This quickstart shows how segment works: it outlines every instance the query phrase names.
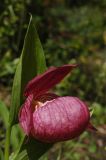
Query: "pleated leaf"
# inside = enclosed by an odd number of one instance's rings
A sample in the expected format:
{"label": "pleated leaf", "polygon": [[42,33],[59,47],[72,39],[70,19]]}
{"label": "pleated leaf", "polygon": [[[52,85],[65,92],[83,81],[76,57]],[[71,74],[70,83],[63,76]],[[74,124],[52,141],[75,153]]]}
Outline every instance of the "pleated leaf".
{"label": "pleated leaf", "polygon": [[[18,121],[18,113],[22,103],[24,102],[23,94],[25,87],[29,80],[30,80],[35,76],[39,74],[44,72],[46,70],[46,66],[44,54],[37,32],[33,23],[32,17],[31,16],[27,32],[25,37],[24,44],[21,56],[17,67],[13,84],[12,95],[12,101],[10,111],[10,125],[13,125],[17,123]],[[48,144],[40,142],[35,139],[27,137],[25,137],[13,159],[14,160],[20,159],[23,160],[36,160],[44,154],[52,145],[53,144]]]}
{"label": "pleated leaf", "polygon": [[25,87],[29,80],[30,80],[35,76],[45,71],[46,67],[45,59],[44,54],[41,43],[40,42],[37,32],[33,23],[32,17],[31,16],[30,20],[26,35],[25,37],[24,44],[21,56],[17,67],[14,79],[12,92],[12,96],[10,112],[10,125],[16,124],[18,121],[18,113],[22,103],[24,99],[23,98],[23,94]]}

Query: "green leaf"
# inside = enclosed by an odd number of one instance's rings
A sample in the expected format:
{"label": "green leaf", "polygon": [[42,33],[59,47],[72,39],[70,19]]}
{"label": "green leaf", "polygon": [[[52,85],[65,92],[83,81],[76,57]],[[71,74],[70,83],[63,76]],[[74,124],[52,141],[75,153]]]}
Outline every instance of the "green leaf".
{"label": "green leaf", "polygon": [[6,128],[8,127],[8,123],[9,115],[9,111],[7,107],[3,101],[0,101],[0,117],[2,117],[3,122]]}
{"label": "green leaf", "polygon": [[28,160],[28,156],[25,150],[23,150],[18,156],[16,159],[17,160]]}
{"label": "green leaf", "polygon": [[[46,69],[45,59],[42,47],[36,30],[33,23],[32,17],[31,17],[26,35],[22,52],[16,71],[13,85],[12,96],[12,102],[10,112],[10,125],[16,124],[17,122],[17,120],[19,109],[23,101],[23,95],[24,89],[29,80],[30,80],[35,76],[39,74],[44,72]],[[16,158],[12,158],[15,160],[22,159],[22,160],[26,159],[33,160],[37,159],[36,160],[44,154],[52,145],[53,144],[50,144],[42,143],[32,138],[29,139],[25,137],[17,152],[14,156]],[[25,149],[25,153],[24,151]],[[21,159],[20,157],[21,155]]]}
{"label": "green leaf", "polygon": [[13,84],[12,94],[12,98],[10,112],[10,125],[16,124],[18,121],[18,115],[19,109],[23,101],[23,94],[25,87],[29,80],[30,80],[35,76],[45,71],[46,70],[46,66],[44,54],[43,49],[41,44],[36,30],[31,16],[30,19],[30,20],[26,35],[25,37],[24,44],[21,56],[17,67]]}
{"label": "green leaf", "polygon": [[4,157],[3,152],[0,147],[0,160],[4,160]]}
{"label": "green leaf", "polygon": [[26,141],[28,140],[26,140],[26,138],[24,142],[22,148],[27,150],[27,155],[28,153],[29,160],[38,160],[46,151],[47,153],[48,148],[49,150],[51,146],[52,148],[53,144],[51,143],[43,143],[33,138],[30,138],[28,141],[28,142],[25,142]]}
{"label": "green leaf", "polygon": [[26,150],[23,150],[22,152],[17,155],[17,158],[16,155],[13,153],[9,158],[9,160],[28,160],[28,156]]}
{"label": "green leaf", "polygon": [[20,127],[18,126],[20,125],[14,125],[12,129],[11,136],[11,145],[13,150],[16,150],[18,147],[20,143],[20,141],[24,136],[24,135]]}
{"label": "green leaf", "polygon": [[24,160],[25,157],[27,157],[27,160],[37,160],[49,149],[53,146],[53,143],[44,143],[37,140],[33,138],[31,138],[25,137],[21,143],[21,144],[18,151],[17,152],[14,156],[15,157],[11,159],[13,160],[17,160],[20,154],[25,150],[26,151],[26,155],[24,151],[23,159],[21,160]]}

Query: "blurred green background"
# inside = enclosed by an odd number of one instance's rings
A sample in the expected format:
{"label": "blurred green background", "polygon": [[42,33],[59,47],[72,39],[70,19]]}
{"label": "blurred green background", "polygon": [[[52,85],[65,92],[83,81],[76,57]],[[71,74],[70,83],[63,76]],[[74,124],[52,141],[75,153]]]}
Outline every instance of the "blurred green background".
{"label": "blurred green background", "polygon": [[[84,100],[88,103],[90,107],[94,109],[92,120],[97,127],[101,133],[89,133],[85,132],[81,137],[72,141],[57,144],[53,147],[51,151],[46,154],[43,158],[43,160],[105,160],[106,158],[106,0],[91,0],[87,1],[83,0],[28,0],[0,0],[0,98],[2,102],[3,100],[8,107],[10,102],[11,87],[16,66],[22,49],[24,37],[25,35],[29,19],[29,12],[33,15],[44,50],[47,62],[47,66],[58,66],[69,63],[79,63],[79,68],[73,71],[73,73],[60,83],[56,88],[56,92],[60,95],[68,95],[77,96]],[[4,122],[0,116],[0,154],[4,148],[5,128]],[[18,145],[20,138],[18,134],[15,144],[16,145],[12,144],[11,150]]]}

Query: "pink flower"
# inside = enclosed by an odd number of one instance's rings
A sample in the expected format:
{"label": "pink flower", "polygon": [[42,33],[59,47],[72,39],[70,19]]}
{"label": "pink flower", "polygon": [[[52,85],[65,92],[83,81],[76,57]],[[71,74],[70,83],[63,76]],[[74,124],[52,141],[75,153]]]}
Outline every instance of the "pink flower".
{"label": "pink flower", "polygon": [[49,90],[61,81],[73,68],[77,67],[77,65],[65,65],[61,67],[53,67],[49,68],[46,72],[33,78],[26,86],[24,94],[26,98],[25,102],[22,106],[19,113],[19,122],[24,131],[27,136],[32,136],[41,141],[46,142],[55,142],[67,140],[72,139],[78,136],[89,127],[89,128],[94,129],[92,125],[90,123],[90,113],[86,104],[78,98],[69,96],[61,97],[47,91]]}

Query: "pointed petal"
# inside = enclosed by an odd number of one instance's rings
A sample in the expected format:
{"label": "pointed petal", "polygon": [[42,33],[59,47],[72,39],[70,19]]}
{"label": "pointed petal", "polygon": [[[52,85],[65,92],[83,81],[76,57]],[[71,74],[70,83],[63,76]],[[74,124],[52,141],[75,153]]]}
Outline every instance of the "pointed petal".
{"label": "pointed petal", "polygon": [[90,115],[87,107],[84,102],[75,97],[70,97],[66,96],[68,97],[60,97],[50,101],[46,102],[43,106],[38,108],[38,110],[33,113],[33,122],[34,126],[33,135],[34,137],[41,141],[48,142],[55,142],[67,140],[74,138],[80,135],[86,128],[89,122]]}
{"label": "pointed petal", "polygon": [[88,130],[93,131],[97,131],[97,130],[90,122],[87,127]]}
{"label": "pointed petal", "polygon": [[49,68],[46,72],[42,74],[37,76],[30,81],[27,85],[25,89],[24,95],[27,97],[28,95],[33,94],[36,96],[37,95],[38,95],[42,94],[46,92],[60,82],[73,68],[77,67],[77,65],[65,65],[61,67],[53,67]]}
{"label": "pointed petal", "polygon": [[32,95],[28,96],[28,97],[25,102],[22,106],[21,110],[20,108],[19,117],[19,122],[21,126],[26,134],[27,135],[29,135],[30,131],[32,127],[32,112],[31,105],[33,97],[33,95]]}

